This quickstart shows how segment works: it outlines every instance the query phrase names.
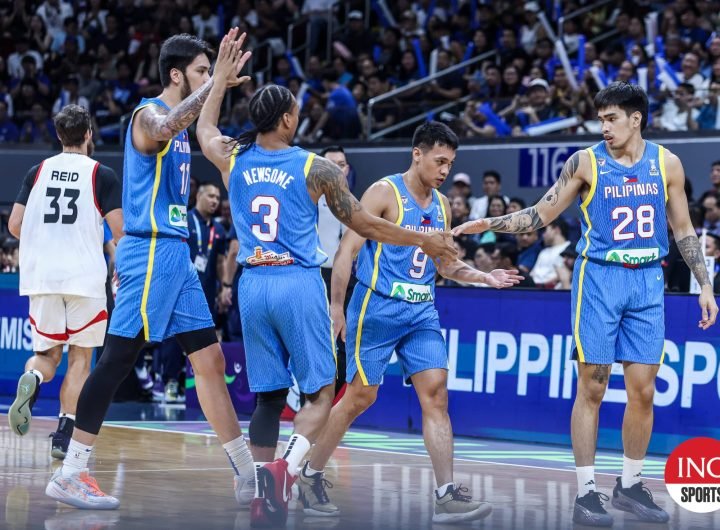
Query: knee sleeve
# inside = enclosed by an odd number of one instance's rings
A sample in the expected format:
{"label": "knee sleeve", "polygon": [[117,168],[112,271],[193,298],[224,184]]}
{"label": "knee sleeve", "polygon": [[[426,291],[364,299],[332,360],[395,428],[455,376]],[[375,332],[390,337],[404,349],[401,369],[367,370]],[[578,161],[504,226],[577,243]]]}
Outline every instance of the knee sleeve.
{"label": "knee sleeve", "polygon": [[219,342],[214,327],[209,327],[187,332],[180,333],[176,335],[176,339],[185,353],[186,356]]}
{"label": "knee sleeve", "polygon": [[252,444],[259,447],[276,447],[279,437],[279,420],[287,401],[288,389],[281,389],[273,391],[258,393],[256,407],[251,419],[249,427],[249,435]]}
{"label": "knee sleeve", "polygon": [[91,434],[97,435],[101,426],[110,404],[119,386],[130,372],[135,364],[138,354],[145,341],[142,330],[134,340],[114,335],[108,335],[105,348],[99,361],[88,377],[79,396],[76,417],[76,427]]}

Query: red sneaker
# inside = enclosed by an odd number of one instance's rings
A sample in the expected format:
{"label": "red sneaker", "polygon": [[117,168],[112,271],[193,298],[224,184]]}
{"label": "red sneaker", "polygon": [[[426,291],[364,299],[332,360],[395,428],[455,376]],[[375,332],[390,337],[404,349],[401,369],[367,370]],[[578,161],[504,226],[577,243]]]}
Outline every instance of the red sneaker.
{"label": "red sneaker", "polygon": [[[267,464],[257,470],[257,479],[259,496],[263,501],[262,506],[256,509],[262,509],[264,516],[273,524],[285,524],[287,519],[288,511],[288,503],[292,495],[292,485],[297,478],[289,474],[287,462],[283,459],[278,459],[273,462]],[[251,523],[253,519],[254,509],[251,513]],[[260,516],[258,515],[258,522],[260,522]]]}
{"label": "red sneaker", "polygon": [[263,498],[254,498],[250,505],[250,526],[254,528],[263,527],[270,527],[274,525],[272,521],[267,514],[268,511],[266,507],[267,500]]}

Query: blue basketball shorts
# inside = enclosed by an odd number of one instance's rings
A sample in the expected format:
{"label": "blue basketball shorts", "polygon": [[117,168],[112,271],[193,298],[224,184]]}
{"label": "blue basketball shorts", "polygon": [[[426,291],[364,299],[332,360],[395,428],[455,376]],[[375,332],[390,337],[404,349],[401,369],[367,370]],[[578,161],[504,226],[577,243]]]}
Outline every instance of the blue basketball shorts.
{"label": "blue basketball shorts", "polygon": [[584,363],[605,365],[625,361],[646,364],[662,364],[664,353],[665,324],[664,319],[664,275],[659,262],[634,269],[626,268],[621,265],[589,260],[577,259],[575,265],[572,289],[572,324],[574,357]]}
{"label": "blue basketball shorts", "polygon": [[249,384],[251,392],[263,392],[293,387],[292,372],[302,393],[311,394],[330,384],[334,384],[337,373],[334,336],[325,287],[319,268],[261,266],[245,268],[238,283],[238,297]]}
{"label": "blue basketball shorts", "polygon": [[135,338],[142,328],[147,341],[160,342],[179,333],[187,332],[214,326],[207,302],[195,268],[190,259],[190,249],[186,242],[178,238],[150,238],[126,235],[120,240],[116,252],[116,267],[120,282],[108,333],[122,337]]}
{"label": "blue basketball shorts", "polygon": [[358,374],[364,385],[380,385],[394,352],[396,352],[404,379],[409,380],[412,375],[430,369],[448,369],[448,358],[444,339],[441,333],[438,314],[433,303],[411,303],[382,296],[365,285],[358,283],[355,288],[347,312],[347,339],[346,343],[347,361],[346,379],[349,384]]}

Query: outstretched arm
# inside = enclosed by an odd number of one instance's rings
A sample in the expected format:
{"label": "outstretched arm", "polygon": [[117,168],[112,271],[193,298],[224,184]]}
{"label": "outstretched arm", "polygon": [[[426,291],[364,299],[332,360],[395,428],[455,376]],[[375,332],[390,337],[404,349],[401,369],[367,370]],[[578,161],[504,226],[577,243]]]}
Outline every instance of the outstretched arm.
{"label": "outstretched arm", "polygon": [[668,220],[672,228],[681,255],[701,287],[699,302],[702,312],[702,317],[699,323],[699,328],[706,329],[715,323],[718,311],[718,307],[713,294],[712,283],[709,277],[705,266],[703,250],[696,234],[689,215],[687,199],[684,191],[685,177],[682,165],[678,157],[666,150],[666,174],[668,197],[667,210]]}
{"label": "outstretched arm", "polygon": [[420,246],[429,257],[454,260],[457,254],[449,234],[444,232],[424,233],[407,230],[369,213],[350,192],[343,172],[336,164],[320,156],[316,156],[313,161],[306,180],[309,191],[316,203],[320,196],[325,195],[327,203],[332,212],[340,221],[363,237],[386,243],[404,246]]}
{"label": "outstretched arm", "polygon": [[471,221],[457,227],[452,231],[454,235],[479,233],[489,230],[508,233],[521,233],[535,231],[547,225],[559,216],[581,192],[587,181],[581,176],[591,170],[589,156],[585,151],[577,151],[567,160],[557,181],[546,193],[542,199],[535,205],[501,217],[493,217]]}

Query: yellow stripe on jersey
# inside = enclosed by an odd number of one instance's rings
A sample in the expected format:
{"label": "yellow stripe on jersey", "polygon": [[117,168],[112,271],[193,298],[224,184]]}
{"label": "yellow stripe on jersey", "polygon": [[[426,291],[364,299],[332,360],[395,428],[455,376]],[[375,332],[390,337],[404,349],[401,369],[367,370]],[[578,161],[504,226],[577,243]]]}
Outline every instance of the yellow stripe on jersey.
{"label": "yellow stripe on jersey", "polygon": [[[239,146],[235,146],[232,151],[230,159],[229,172],[231,173],[233,170],[236,162],[236,158],[239,151]],[[229,183],[228,181],[228,185],[229,187]]]}
{"label": "yellow stripe on jersey", "polygon": [[663,341],[663,347],[660,362],[659,364],[661,365],[663,364],[666,351],[665,348],[665,341]]}
{"label": "yellow stripe on jersey", "polygon": [[323,286],[324,294],[325,294],[326,308],[328,313],[330,338],[331,350],[332,351],[336,367],[336,374],[337,372],[337,363],[336,344],[334,330],[334,324],[330,315],[330,308],[329,299],[325,282],[320,271],[320,269],[318,266],[318,271],[320,274],[320,279]]}
{"label": "yellow stripe on jersey", "polygon": [[[371,284],[364,297],[358,321],[358,326],[356,334],[356,344],[354,353],[359,375],[364,386],[369,384],[360,360],[360,353],[363,324],[369,302],[372,292],[375,288],[379,274],[379,262],[382,251],[382,243],[377,242],[377,247],[374,256],[373,273],[371,279]],[[400,225],[403,219],[404,214],[404,210],[401,196],[398,188],[388,177],[384,179],[394,190],[398,208],[398,215],[395,224]]]}
{"label": "yellow stripe on jersey", "polygon": [[304,168],[304,173],[306,179],[309,175],[309,172],[315,157],[315,153],[310,152],[306,161]]}
{"label": "yellow stripe on jersey", "polygon": [[663,146],[659,145],[659,161],[660,171],[662,179],[664,191],[665,202],[667,203],[668,199],[668,194],[666,174],[665,159],[665,150]]}
{"label": "yellow stripe on jersey", "polygon": [[442,213],[445,226],[445,230],[449,229],[448,219],[446,213],[446,209],[444,203],[444,202],[440,193],[438,190],[434,190],[434,194],[435,193],[440,204],[441,210]]}
{"label": "yellow stripe on jersey", "polygon": [[147,314],[147,306],[154,264],[154,258],[157,242],[156,236],[158,231],[155,216],[154,210],[161,178],[162,170],[162,159],[168,152],[172,144],[172,138],[167,144],[163,150],[156,154],[156,160],[155,175],[152,196],[150,207],[150,215],[152,234],[150,244],[148,262],[140,310],[143,323],[144,337],[146,341],[150,340],[149,320]]}
{"label": "yellow stripe on jersey", "polygon": [[579,327],[580,325],[583,285],[586,265],[588,260],[587,255],[590,245],[590,232],[592,229],[592,224],[588,212],[588,207],[596,191],[598,176],[596,158],[592,148],[588,148],[587,151],[590,157],[592,172],[591,186],[587,196],[580,206],[587,225],[587,229],[584,235],[586,242],[585,247],[582,253],[582,262],[578,282],[578,288],[576,309],[574,327],[573,333],[578,353],[579,362],[585,362],[584,353],[580,337]]}

